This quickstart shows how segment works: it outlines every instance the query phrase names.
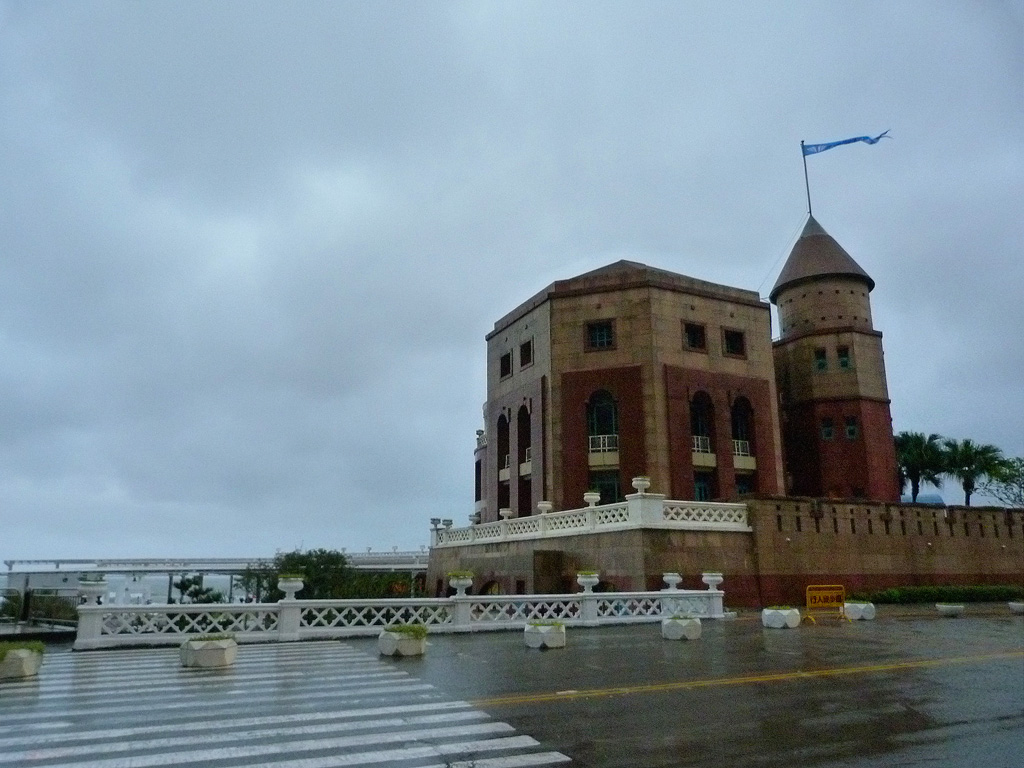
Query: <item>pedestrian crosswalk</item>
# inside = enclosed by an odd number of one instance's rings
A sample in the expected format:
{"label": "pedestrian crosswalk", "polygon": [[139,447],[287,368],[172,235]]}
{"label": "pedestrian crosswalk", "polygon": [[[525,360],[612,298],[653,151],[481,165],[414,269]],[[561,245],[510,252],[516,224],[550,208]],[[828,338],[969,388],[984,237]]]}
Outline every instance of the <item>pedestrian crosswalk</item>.
{"label": "pedestrian crosswalk", "polygon": [[452,699],[389,663],[338,642],[241,646],[235,666],[220,670],[189,670],[179,666],[176,648],[47,654],[39,678],[0,684],[0,767],[139,768],[163,766],[329,768],[337,766],[399,766],[406,768],[512,768],[568,763],[566,755],[544,749],[537,741],[464,702]]}

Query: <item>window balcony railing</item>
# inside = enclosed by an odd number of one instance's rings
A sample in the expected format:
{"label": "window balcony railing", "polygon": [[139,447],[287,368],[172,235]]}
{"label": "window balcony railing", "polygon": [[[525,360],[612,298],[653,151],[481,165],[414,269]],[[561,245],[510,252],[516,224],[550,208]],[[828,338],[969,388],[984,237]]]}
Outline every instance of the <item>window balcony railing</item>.
{"label": "window balcony railing", "polygon": [[750,441],[744,440],[733,439],[733,456],[751,456],[751,448]]}
{"label": "window balcony railing", "polygon": [[530,446],[526,446],[524,450],[524,455],[522,460],[524,463],[532,461],[532,450]]}
{"label": "window balcony railing", "polygon": [[506,469],[510,469],[510,454],[505,454],[503,458],[503,462],[502,463],[501,468]]}
{"label": "window balcony railing", "polygon": [[710,436],[692,435],[692,451],[696,453],[704,453],[708,454],[712,453]]}
{"label": "window balcony railing", "polygon": [[609,435],[589,435],[589,452],[594,453],[616,452],[619,448],[618,443],[618,434],[613,434]]}

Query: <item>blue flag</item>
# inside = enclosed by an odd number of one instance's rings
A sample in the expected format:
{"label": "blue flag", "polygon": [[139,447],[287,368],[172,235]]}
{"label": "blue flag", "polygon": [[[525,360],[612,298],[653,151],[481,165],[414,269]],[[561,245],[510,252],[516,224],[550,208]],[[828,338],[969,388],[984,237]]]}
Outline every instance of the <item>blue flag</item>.
{"label": "blue flag", "polygon": [[859,142],[863,142],[869,144],[875,144],[889,133],[888,130],[876,137],[863,136],[837,141],[827,143],[817,144],[802,145],[803,155],[807,156],[828,150],[838,146]]}

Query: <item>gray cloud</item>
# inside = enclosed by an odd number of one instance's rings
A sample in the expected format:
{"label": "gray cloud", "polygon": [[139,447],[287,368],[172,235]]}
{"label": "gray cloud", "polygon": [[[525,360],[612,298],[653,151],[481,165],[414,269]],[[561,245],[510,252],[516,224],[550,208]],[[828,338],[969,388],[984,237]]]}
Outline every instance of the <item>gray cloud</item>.
{"label": "gray cloud", "polygon": [[857,10],[805,2],[776,9],[759,4],[470,3],[438,4],[306,3],[300,9],[242,3],[7,3],[0,5],[0,249],[0,554],[9,557],[266,553],[294,546],[420,546],[431,515],[464,520],[471,508],[471,454],[484,393],[484,335],[495,319],[548,283],[623,257],[766,293],[801,224],[805,204],[799,144],[891,129],[895,140],[816,155],[809,162],[816,217],[875,278],[876,323],[884,331],[895,427],[980,439],[1024,455],[1019,376],[1024,361],[1021,240],[1024,37],[1020,4],[873,3]]}

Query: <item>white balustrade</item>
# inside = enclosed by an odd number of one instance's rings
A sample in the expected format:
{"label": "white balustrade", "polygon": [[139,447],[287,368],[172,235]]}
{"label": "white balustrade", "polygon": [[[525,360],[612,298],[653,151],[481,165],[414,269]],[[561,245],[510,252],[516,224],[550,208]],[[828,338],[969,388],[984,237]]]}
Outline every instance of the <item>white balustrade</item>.
{"label": "white balustrade", "polygon": [[751,446],[748,440],[733,439],[733,455],[745,457],[751,456]]}
{"label": "white balustrade", "polygon": [[751,532],[746,504],[740,503],[727,503],[667,500],[659,494],[644,493],[631,495],[623,502],[525,517],[458,528],[436,530],[434,546],[449,547],[484,542],[491,543],[505,541],[545,538],[639,528],[747,532]]}
{"label": "white balustrade", "polygon": [[522,629],[528,621],[544,620],[561,622],[571,626],[591,626],[661,621],[662,617],[684,612],[704,618],[722,618],[723,591],[715,589],[624,593],[579,593],[567,595],[492,595],[372,600],[295,600],[261,604],[120,605],[83,605],[78,608],[80,618],[75,650],[133,646],[180,645],[187,637],[205,634],[230,634],[240,643],[292,641],[378,635],[383,627],[397,623],[425,624],[430,632],[464,632],[485,630]]}
{"label": "white balustrade", "polygon": [[589,435],[589,453],[598,453],[615,452],[619,450],[618,443],[618,434],[610,434],[606,435]]}

